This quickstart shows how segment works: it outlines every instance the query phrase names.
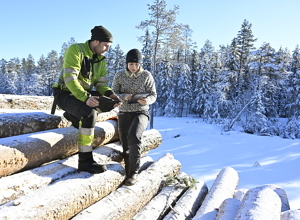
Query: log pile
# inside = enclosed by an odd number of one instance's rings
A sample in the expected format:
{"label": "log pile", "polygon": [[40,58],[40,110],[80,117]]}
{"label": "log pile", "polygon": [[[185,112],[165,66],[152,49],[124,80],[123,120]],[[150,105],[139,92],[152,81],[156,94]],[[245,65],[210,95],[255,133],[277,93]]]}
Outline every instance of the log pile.
{"label": "log pile", "polygon": [[[62,116],[56,115],[59,119],[52,125],[46,128],[41,126],[35,130],[35,126],[27,133],[19,135],[12,135],[0,138],[0,220],[31,219],[105,219],[152,220],[159,219],[170,220],[189,219],[198,220],[215,219],[219,220],[232,219],[240,220],[253,219],[276,219],[281,220],[300,219],[300,210],[290,210],[288,198],[284,190],[276,185],[269,185],[259,186],[249,190],[237,188],[239,179],[237,171],[230,167],[225,167],[219,173],[210,189],[200,180],[194,183],[190,176],[180,172],[181,163],[168,153],[155,162],[148,155],[142,158],[142,165],[137,184],[133,186],[126,186],[122,184],[125,177],[125,173],[122,155],[122,150],[117,131],[117,120],[104,120],[97,123],[95,132],[94,149],[93,153],[97,162],[107,164],[108,171],[100,174],[92,174],[77,171],[77,160],[78,162],[76,139],[78,130],[66,123],[58,128],[59,121],[65,120]],[[144,155],[161,144],[162,140],[161,134],[157,130],[153,129],[144,132],[142,140],[142,150]],[[35,117],[37,125],[43,118],[28,114],[28,118]],[[14,113],[15,117],[27,118],[22,113]],[[45,119],[53,117],[45,112]],[[19,124],[21,130],[25,123]],[[183,185],[179,180],[185,180]],[[190,181],[188,185],[186,180]]]}

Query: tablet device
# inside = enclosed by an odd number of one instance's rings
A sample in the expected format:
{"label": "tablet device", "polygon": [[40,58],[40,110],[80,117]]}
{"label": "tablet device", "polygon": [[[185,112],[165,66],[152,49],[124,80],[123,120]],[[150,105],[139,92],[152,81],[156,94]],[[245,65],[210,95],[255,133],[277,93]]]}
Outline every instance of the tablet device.
{"label": "tablet device", "polygon": [[138,103],[137,100],[144,98],[145,98],[151,93],[149,92],[144,92],[140,93],[134,93],[131,98],[128,102],[130,104],[134,103]]}

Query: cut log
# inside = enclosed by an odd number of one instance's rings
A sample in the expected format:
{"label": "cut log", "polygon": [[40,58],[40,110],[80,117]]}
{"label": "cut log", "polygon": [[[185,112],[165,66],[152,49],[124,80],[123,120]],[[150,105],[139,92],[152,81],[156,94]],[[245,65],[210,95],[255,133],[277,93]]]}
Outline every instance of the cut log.
{"label": "cut log", "polygon": [[277,193],[275,193],[272,189],[264,187],[258,187],[248,190],[242,201],[239,209],[234,219],[237,220],[249,220],[247,219],[258,220],[266,219],[279,220],[280,218],[281,202],[280,198]]}
{"label": "cut log", "polygon": [[194,216],[201,205],[204,199],[208,192],[208,189],[206,185],[203,181],[200,181],[196,183],[195,187],[188,189],[184,194],[178,201],[174,207],[163,220],[183,220],[190,219]]}
{"label": "cut log", "polygon": [[242,202],[234,198],[229,198],[224,200],[220,207],[217,215],[216,220],[233,220],[236,215],[238,210],[241,203]]}
{"label": "cut log", "polygon": [[61,179],[54,184],[38,190],[17,199],[13,201],[0,206],[0,216],[4,219],[8,220],[25,219],[40,220],[61,219],[59,220],[69,219],[77,213],[86,208],[107,195],[117,188],[121,184],[124,179],[124,168],[119,164],[113,164],[109,166],[107,171],[103,173],[94,175],[84,172],[77,173]]}
{"label": "cut log", "polygon": [[206,196],[200,208],[197,212],[195,218],[194,216],[193,220],[207,220],[216,219],[217,214],[220,206],[224,200],[228,198],[232,198],[236,189],[238,182],[239,179],[238,174],[233,168],[229,167],[225,167],[220,171],[209,192]]}
{"label": "cut log", "polygon": [[296,210],[289,210],[281,213],[281,216],[280,220],[299,220],[300,218],[300,209]]}
{"label": "cut log", "polygon": [[[162,188],[160,192],[135,215],[132,219],[133,220],[147,220],[160,219],[164,216],[169,212],[173,205],[178,199],[187,189],[187,187],[182,185],[179,185],[178,182],[174,182],[176,183],[171,183],[171,184]],[[186,176],[188,175],[184,173],[180,173],[177,178],[181,178],[181,176]]]}
{"label": "cut log", "polygon": [[53,100],[53,96],[36,96],[16,95],[5,95],[1,94],[0,97],[0,108],[17,109],[22,109],[41,110],[48,110],[50,111],[52,106]]}
{"label": "cut log", "polygon": [[[53,162],[37,168],[19,173],[9,176],[0,178],[0,204],[2,204],[25,195],[40,188],[44,187],[60,179],[73,173],[77,172],[77,168],[78,158],[77,154],[69,157],[69,158],[58,161]],[[122,147],[119,141],[114,143],[107,144],[102,147],[96,148],[93,152],[95,161],[99,163],[108,163],[112,161],[118,162],[122,162],[123,159],[122,154]],[[142,138],[142,155],[146,154],[150,150],[156,148],[161,142],[161,135],[156,129],[152,129],[144,132]],[[143,166],[142,165],[141,170],[145,169],[144,166],[148,168],[150,162],[149,157],[145,157],[149,159],[142,158],[143,162]],[[158,145],[154,145],[155,141],[151,140],[155,138]]]}
{"label": "cut log", "polygon": [[[58,111],[56,115],[52,115],[46,112],[38,111],[40,112],[30,112],[6,113],[0,114],[0,138],[13,136],[18,135],[31,133],[48,130],[59,128],[67,127],[71,126],[71,122],[70,122],[62,116],[63,112],[59,112]],[[116,118],[119,110],[111,110],[113,111],[98,114],[97,122],[98,122]]]}
{"label": "cut log", "polygon": [[269,184],[261,186],[263,188],[269,188],[274,191],[278,195],[281,200],[281,212],[286,212],[284,211],[290,210],[290,207],[287,194],[286,194],[285,190],[284,190],[279,186],[272,184]]}
{"label": "cut log", "polygon": [[123,186],[117,189],[109,195],[99,201],[93,205],[76,215],[72,220],[85,219],[83,220],[90,219],[121,220],[131,220],[135,214],[153,198],[159,191],[161,187],[163,182],[169,177],[176,175],[179,171],[181,167],[180,162],[174,159],[172,155],[168,153],[150,166],[147,170],[143,171],[139,174],[138,180],[136,184],[132,186]]}
{"label": "cut log", "polygon": [[[44,132],[40,132],[4,138],[1,139],[0,152],[1,157],[0,160],[0,176],[6,176],[19,171],[33,168],[50,161],[66,157],[75,153],[78,151],[78,146],[77,142],[78,138],[78,129],[71,127],[67,128],[62,128],[50,130]],[[118,140],[117,123],[114,119],[109,121],[96,123],[94,145],[99,146]]]}

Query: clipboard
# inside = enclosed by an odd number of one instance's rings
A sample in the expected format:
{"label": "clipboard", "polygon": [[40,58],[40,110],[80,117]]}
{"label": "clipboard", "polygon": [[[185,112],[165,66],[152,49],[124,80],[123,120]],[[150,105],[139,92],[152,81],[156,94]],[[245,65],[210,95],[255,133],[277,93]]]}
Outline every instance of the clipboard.
{"label": "clipboard", "polygon": [[144,98],[145,98],[150,95],[150,92],[142,92],[140,93],[134,93],[131,98],[128,102],[128,104],[138,103],[137,100]]}

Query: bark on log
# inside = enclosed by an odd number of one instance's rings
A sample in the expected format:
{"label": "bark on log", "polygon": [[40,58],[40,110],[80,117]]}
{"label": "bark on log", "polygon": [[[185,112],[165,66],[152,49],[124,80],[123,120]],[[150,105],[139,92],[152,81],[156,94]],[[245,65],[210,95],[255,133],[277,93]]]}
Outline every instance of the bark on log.
{"label": "bark on log", "polygon": [[169,213],[173,206],[181,195],[189,188],[184,184],[180,183],[177,179],[181,179],[185,178],[185,179],[189,176],[185,173],[180,173],[175,180],[171,179],[171,183],[162,188],[160,192],[146,205],[131,219],[136,220],[145,220],[162,219],[165,215]]}
{"label": "bark on log", "polygon": [[[40,167],[30,170],[19,173],[9,176],[0,178],[0,205],[7,202],[25,195],[31,192],[46,186],[53,183],[58,180],[73,173],[77,172],[78,155],[77,154],[65,159],[50,163]],[[95,161],[102,163],[108,163],[112,161],[119,162],[123,162],[122,151],[122,147],[119,141],[113,143],[107,144],[102,147],[96,148],[93,152]],[[150,150],[156,148],[160,144],[162,139],[160,134],[156,129],[152,129],[144,132],[142,138],[142,155],[146,154]],[[144,161],[141,170],[145,169],[144,166],[148,168],[150,162],[149,157],[143,157],[142,160]],[[156,141],[152,140],[155,139]],[[153,144],[156,143],[157,145]]]}
{"label": "bark on log", "polygon": [[[41,112],[43,111],[36,112],[32,111],[30,112],[22,112],[6,113],[0,114],[0,138],[13,136],[18,135],[31,133],[48,130],[59,128],[67,127],[71,126],[71,122],[70,122],[62,116],[63,112],[62,110],[55,115],[48,114],[51,112]],[[108,120],[112,119],[117,117],[118,110],[111,110],[113,111],[98,114],[97,122]]]}
{"label": "bark on log", "polygon": [[280,218],[281,202],[280,198],[277,193],[275,193],[272,189],[264,187],[255,187],[257,188],[250,189],[245,196],[242,202],[234,220],[246,220],[250,219],[255,220],[269,219],[274,220],[279,220]]}
{"label": "bark on log", "polygon": [[150,166],[148,169],[140,173],[136,184],[132,186],[123,186],[119,188],[98,202],[83,211],[74,217],[72,220],[87,219],[123,220],[131,220],[133,216],[155,196],[161,187],[163,182],[169,177],[176,175],[179,171],[181,167],[180,162],[174,159],[172,155],[168,153]]}
{"label": "bark on log", "polygon": [[238,174],[234,169],[230,167],[226,167],[221,170],[216,179],[209,192],[206,196],[200,208],[197,212],[195,218],[194,216],[193,220],[209,220],[216,219],[217,214],[220,206],[224,200],[228,198],[232,198],[233,196],[238,183],[238,178],[239,180]]}
{"label": "bark on log", "polygon": [[281,216],[280,220],[299,220],[300,218],[300,209],[296,210],[289,210],[281,213]]}
{"label": "bark on log", "polygon": [[[0,152],[1,157],[0,160],[0,176],[6,176],[19,171],[33,168],[50,161],[66,157],[75,153],[78,151],[77,138],[78,140],[78,129],[71,127],[67,128],[62,128],[50,130],[44,132],[40,132],[4,138],[1,139]],[[95,129],[95,133],[94,146],[99,146],[118,140],[117,122],[113,120],[103,122],[97,122]]]}
{"label": "bark on log", "polygon": [[184,194],[178,201],[174,207],[163,220],[183,220],[190,219],[194,216],[201,205],[204,199],[208,192],[208,189],[206,185],[203,181],[198,181],[200,182],[197,182],[194,188],[191,188],[187,190]]}
{"label": "bark on log", "polygon": [[41,110],[48,110],[50,111],[52,106],[53,100],[53,96],[36,96],[16,95],[5,95],[1,94],[0,97],[0,108],[17,109],[22,109]]}
{"label": "bark on log", "polygon": [[236,215],[238,210],[241,203],[242,202],[234,198],[229,198],[224,200],[220,207],[217,215],[216,220],[233,220]]}
{"label": "bark on log", "polygon": [[177,200],[178,198],[186,188],[182,187],[177,187],[173,184],[174,185],[167,186],[162,188],[160,192],[153,198],[152,198],[150,202],[139,211],[132,219],[133,220],[147,220],[160,219],[168,213],[173,202]]}

